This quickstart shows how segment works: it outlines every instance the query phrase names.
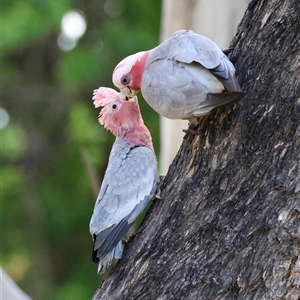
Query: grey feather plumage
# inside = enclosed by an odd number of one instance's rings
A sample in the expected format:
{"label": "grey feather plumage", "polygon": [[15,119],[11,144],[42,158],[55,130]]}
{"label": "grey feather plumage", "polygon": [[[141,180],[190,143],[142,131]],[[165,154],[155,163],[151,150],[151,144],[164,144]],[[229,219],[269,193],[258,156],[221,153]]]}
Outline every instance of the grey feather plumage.
{"label": "grey feather plumage", "polygon": [[107,168],[95,206],[93,214],[90,223],[90,232],[94,239],[94,246],[92,258],[95,263],[99,263],[98,271],[103,272],[111,263],[114,258],[119,259],[122,254],[122,239],[136,219],[145,208],[155,193],[157,180],[156,158],[152,150],[144,146],[138,146],[127,142],[117,137],[111,152]]}
{"label": "grey feather plumage", "polygon": [[[240,86],[235,75],[235,68],[228,58],[214,42],[207,38],[191,31],[181,30],[171,35],[170,38],[151,51],[147,60],[144,73],[142,79],[141,91],[145,99],[150,106],[160,114],[168,118],[175,119],[186,119],[207,114],[211,109],[228,104],[229,91],[233,95],[231,103],[240,99],[245,95],[241,91]],[[213,107],[209,110],[206,108],[209,106],[207,94],[221,94],[227,91],[227,96],[218,96]]]}

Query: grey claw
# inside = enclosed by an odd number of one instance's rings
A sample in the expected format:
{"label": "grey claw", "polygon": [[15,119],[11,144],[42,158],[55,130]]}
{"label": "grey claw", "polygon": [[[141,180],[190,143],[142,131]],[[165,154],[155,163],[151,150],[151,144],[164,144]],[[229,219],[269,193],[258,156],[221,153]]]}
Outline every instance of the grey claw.
{"label": "grey claw", "polygon": [[164,175],[160,175],[159,178],[159,182],[157,183],[157,187],[156,191],[155,198],[160,200],[162,199],[161,194],[161,186],[165,177]]}

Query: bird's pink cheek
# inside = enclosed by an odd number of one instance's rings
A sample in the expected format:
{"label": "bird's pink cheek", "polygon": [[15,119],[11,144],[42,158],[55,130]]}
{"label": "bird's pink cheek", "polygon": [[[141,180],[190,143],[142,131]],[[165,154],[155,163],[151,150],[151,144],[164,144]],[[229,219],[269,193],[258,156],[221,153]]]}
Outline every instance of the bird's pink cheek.
{"label": "bird's pink cheek", "polygon": [[120,124],[121,120],[121,115],[120,117],[119,113],[115,113],[112,117],[112,120],[113,124],[118,125],[116,124]]}

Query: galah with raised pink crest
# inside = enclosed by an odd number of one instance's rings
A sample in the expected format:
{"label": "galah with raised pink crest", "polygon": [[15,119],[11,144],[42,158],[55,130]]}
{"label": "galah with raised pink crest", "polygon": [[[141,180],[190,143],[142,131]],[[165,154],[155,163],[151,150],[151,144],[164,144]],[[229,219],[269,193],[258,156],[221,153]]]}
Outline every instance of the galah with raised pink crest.
{"label": "galah with raised pink crest", "polygon": [[214,42],[207,38],[192,31],[180,30],[171,35],[167,40],[155,48],[151,50],[140,52],[123,59],[115,68],[112,77],[114,85],[120,89],[125,96],[132,98],[140,89],[145,100],[156,112],[165,117],[172,119],[189,119],[192,123],[197,118],[210,113],[214,109],[234,102],[244,97],[235,74],[235,68],[228,58]]}
{"label": "galah with raised pink crest", "polygon": [[156,159],[152,143],[150,132],[144,124],[137,101],[137,96],[130,99],[112,89],[102,87],[94,91],[93,99],[95,107],[103,107],[99,116],[99,122],[116,136],[109,158],[107,169],[96,201],[94,211],[90,223],[90,232],[93,238],[94,242],[92,257],[93,262],[98,264],[98,272],[103,273],[111,263],[113,259],[117,259],[121,258],[123,249],[122,240],[123,237],[153,197],[156,190],[158,176]]}

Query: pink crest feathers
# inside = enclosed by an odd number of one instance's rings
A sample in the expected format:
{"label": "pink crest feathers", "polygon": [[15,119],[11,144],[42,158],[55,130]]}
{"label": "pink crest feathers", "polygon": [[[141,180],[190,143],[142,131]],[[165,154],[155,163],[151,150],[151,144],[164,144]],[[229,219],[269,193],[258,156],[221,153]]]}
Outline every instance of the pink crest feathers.
{"label": "pink crest feathers", "polygon": [[94,101],[94,105],[96,108],[105,106],[115,100],[118,100],[120,97],[120,93],[119,93],[113,89],[105,87],[101,87],[93,91],[93,95],[92,100]]}

